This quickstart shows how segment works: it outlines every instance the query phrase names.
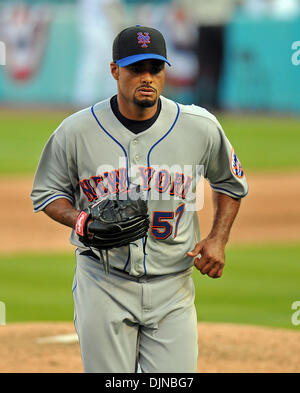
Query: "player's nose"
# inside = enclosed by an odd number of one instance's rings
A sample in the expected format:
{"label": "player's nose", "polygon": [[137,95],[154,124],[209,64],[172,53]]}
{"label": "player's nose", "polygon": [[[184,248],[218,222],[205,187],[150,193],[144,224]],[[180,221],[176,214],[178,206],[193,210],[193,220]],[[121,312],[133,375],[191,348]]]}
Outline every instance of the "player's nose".
{"label": "player's nose", "polygon": [[144,71],[141,75],[141,83],[143,84],[147,84],[152,83],[153,80],[152,75],[149,71]]}

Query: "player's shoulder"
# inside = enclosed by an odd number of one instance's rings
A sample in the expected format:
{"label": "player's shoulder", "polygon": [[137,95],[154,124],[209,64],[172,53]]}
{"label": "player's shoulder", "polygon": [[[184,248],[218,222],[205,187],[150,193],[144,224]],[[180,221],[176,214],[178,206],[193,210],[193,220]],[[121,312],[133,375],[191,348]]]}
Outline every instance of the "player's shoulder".
{"label": "player's shoulder", "polygon": [[193,121],[200,122],[206,124],[207,126],[211,126],[214,128],[216,127],[222,129],[221,125],[215,115],[210,112],[206,109],[202,107],[195,105],[194,104],[190,105],[179,104],[180,111],[182,116],[188,120]]}
{"label": "player's shoulder", "polygon": [[110,99],[109,99],[99,102],[92,106],[87,107],[79,110],[73,113],[67,117],[63,120],[58,128],[55,132],[65,134],[73,134],[80,133],[89,128],[95,126],[95,120],[93,114],[94,108],[97,108],[97,112],[98,111],[105,108],[109,108]]}

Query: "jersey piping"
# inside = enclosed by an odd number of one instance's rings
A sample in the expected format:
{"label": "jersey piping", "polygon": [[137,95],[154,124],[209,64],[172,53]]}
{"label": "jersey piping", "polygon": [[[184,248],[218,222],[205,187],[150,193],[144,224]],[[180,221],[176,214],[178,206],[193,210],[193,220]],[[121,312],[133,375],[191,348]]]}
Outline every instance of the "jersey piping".
{"label": "jersey piping", "polygon": [[62,197],[69,200],[73,203],[74,203],[74,201],[71,197],[64,194],[57,194],[59,195],[55,195],[49,198],[40,205],[35,208],[34,207],[34,211],[37,211],[46,204],[52,200],[56,198],[59,199],[57,198],[62,198]]}
{"label": "jersey piping", "polygon": [[[178,104],[179,103],[175,103],[177,107],[177,112],[176,117],[171,127],[166,134],[157,141],[150,149],[147,156],[147,163],[149,169],[150,167],[150,156],[154,148],[165,138],[166,138],[173,129],[175,126],[179,117],[180,112],[180,108]],[[143,261],[144,266],[144,270],[145,274],[147,274],[146,263],[146,254],[144,254],[144,263]],[[148,189],[147,196],[147,202],[148,204],[149,191]],[[144,238],[143,240],[143,247],[144,245]]]}
{"label": "jersey piping", "polygon": [[240,198],[244,198],[246,195],[247,197],[248,191],[244,194],[241,196],[233,192],[220,187],[216,187],[212,185],[211,184],[211,188],[215,190],[225,191],[226,192],[233,195],[234,196],[240,199]]}
{"label": "jersey piping", "polygon": [[91,111],[96,121],[102,130],[115,142],[120,146],[124,153],[126,158],[126,169],[127,183],[129,189],[130,183],[128,172],[128,156],[126,150],[123,145],[110,134],[102,125],[96,115],[94,111],[94,104],[91,108]]}
{"label": "jersey piping", "polygon": [[[104,132],[116,143],[120,146],[124,153],[126,158],[126,167],[127,181],[128,187],[130,186],[130,182],[128,172],[128,157],[127,152],[123,145],[115,138],[104,128],[94,112],[94,105],[91,107],[91,111],[97,123]],[[179,117],[180,112],[180,108],[178,104],[179,103],[175,103],[177,107],[177,113],[174,121],[172,125],[165,135],[158,140],[150,149],[147,156],[147,164],[149,168],[150,166],[150,156],[153,150],[162,140],[166,138],[173,129]],[[146,261],[146,254],[144,254],[144,259],[143,264],[145,276],[147,274]],[[130,253],[129,251],[128,259],[125,265],[124,270],[125,270],[129,262],[130,258]],[[147,201],[148,203],[149,190],[147,193]],[[143,243],[143,247],[144,245],[144,239],[142,239]]]}

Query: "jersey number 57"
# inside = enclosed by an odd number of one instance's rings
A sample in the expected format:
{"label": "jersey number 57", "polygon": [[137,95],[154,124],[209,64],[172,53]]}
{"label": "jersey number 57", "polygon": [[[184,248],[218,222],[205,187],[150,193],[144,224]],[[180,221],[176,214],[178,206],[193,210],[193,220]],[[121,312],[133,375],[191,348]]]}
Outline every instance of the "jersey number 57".
{"label": "jersey number 57", "polygon": [[173,238],[175,239],[177,235],[178,231],[178,226],[184,211],[185,205],[184,203],[180,204],[174,212],[170,211],[154,211],[152,221],[151,233],[156,239],[161,240],[167,239],[169,237],[173,234]]}

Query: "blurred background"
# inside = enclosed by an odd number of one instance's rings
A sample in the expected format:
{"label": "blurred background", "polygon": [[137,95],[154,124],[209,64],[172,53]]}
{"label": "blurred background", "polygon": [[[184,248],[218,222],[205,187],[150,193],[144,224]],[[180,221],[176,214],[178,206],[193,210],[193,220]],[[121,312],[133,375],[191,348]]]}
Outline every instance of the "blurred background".
{"label": "blurred background", "polygon": [[0,105],[30,104],[87,106],[115,93],[115,83],[110,75],[111,45],[114,38],[121,29],[136,24],[153,26],[162,31],[166,38],[172,67],[168,69],[167,95],[176,100],[196,104],[213,109],[235,110],[277,111],[292,114],[300,114],[300,73],[297,67],[300,61],[300,36],[299,0],[155,0],[143,2],[136,0],[43,0],[10,1],[0,0],[0,40],[6,45],[6,66],[0,68]]}
{"label": "blurred background", "polygon": [[[227,322],[300,330],[300,317],[295,314],[300,295],[300,18],[300,0],[90,0],[48,0],[0,1],[0,211],[2,224],[0,230],[0,301],[6,304],[6,322],[43,321],[73,321],[72,283],[75,264],[73,247],[68,243],[69,229],[49,220],[42,212],[34,216],[29,196],[34,173],[44,144],[63,119],[75,111],[115,94],[116,88],[109,67],[113,39],[121,29],[138,24],[156,27],[165,35],[171,67],[167,67],[167,82],[164,95],[181,103],[201,105],[217,116],[235,149],[244,168],[249,185],[249,195],[244,199],[227,248],[227,264],[223,278],[215,281],[194,272],[198,321]],[[208,187],[205,206],[199,214],[202,234],[207,234],[211,224],[212,210]]]}

